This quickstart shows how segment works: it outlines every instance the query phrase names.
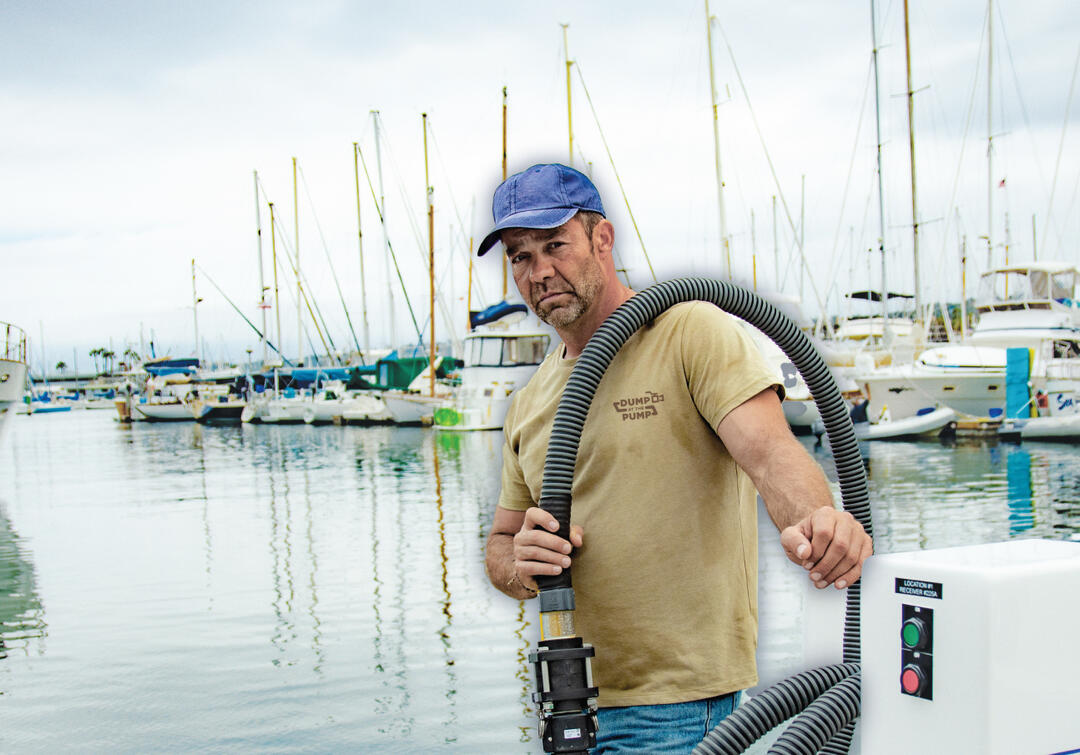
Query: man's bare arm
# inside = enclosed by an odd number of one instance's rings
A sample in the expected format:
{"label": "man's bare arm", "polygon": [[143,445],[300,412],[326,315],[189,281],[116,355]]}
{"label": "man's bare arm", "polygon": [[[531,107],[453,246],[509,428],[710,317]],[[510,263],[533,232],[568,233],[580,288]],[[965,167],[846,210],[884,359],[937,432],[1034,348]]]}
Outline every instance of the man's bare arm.
{"label": "man's bare arm", "polygon": [[834,583],[839,588],[844,588],[859,578],[863,562],[872,552],[872,542],[861,526],[850,514],[835,509],[830,489],[821,469],[791,433],[775,391],[770,388],[763,391],[732,410],[719,424],[717,432],[734,459],[750,477],[761,495],[771,519],[781,532],[781,543],[789,559],[807,569],[813,582],[820,588]]}

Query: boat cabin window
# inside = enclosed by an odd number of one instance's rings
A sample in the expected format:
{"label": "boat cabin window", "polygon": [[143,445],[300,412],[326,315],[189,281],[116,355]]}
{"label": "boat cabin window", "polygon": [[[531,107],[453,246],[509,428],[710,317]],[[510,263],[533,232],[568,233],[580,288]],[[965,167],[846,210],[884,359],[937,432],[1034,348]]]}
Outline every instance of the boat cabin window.
{"label": "boat cabin window", "polygon": [[984,275],[980,281],[979,298],[983,303],[990,304],[1036,298],[1046,300],[1046,273],[1040,272],[1033,272],[1033,276],[1041,276],[1039,293],[1033,293],[1031,285],[1037,281],[1029,280],[1028,271],[995,272]]}
{"label": "boat cabin window", "polygon": [[475,338],[470,341],[468,360],[469,366],[491,366],[489,367],[538,364],[543,361],[548,348],[550,337],[546,335],[535,336]]}
{"label": "boat cabin window", "polygon": [[979,300],[982,305],[989,305],[1025,301],[1044,302],[1055,301],[1071,305],[1076,283],[1076,271],[1070,270],[1054,273],[1049,271],[1034,269],[1023,270],[997,271],[985,274],[980,281]]}
{"label": "boat cabin window", "polygon": [[479,366],[499,366],[501,357],[501,339],[495,338],[478,338],[472,340],[470,344],[469,364]]}
{"label": "boat cabin window", "polygon": [[519,364],[528,365],[541,363],[546,353],[550,339],[548,335],[508,339],[504,342],[503,355],[503,364]]}
{"label": "boat cabin window", "polygon": [[1074,297],[1075,282],[1075,274],[1072,270],[1066,272],[1058,273],[1051,276],[1051,298],[1062,303],[1071,304]]}

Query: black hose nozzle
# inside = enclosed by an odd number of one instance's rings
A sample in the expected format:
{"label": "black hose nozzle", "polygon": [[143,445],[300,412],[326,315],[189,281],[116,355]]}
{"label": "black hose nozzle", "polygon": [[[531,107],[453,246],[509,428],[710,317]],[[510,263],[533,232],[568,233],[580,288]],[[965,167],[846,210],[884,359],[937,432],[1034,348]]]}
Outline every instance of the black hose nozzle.
{"label": "black hose nozzle", "polygon": [[597,729],[595,700],[599,690],[593,685],[589,659],[595,654],[592,646],[584,644],[580,636],[542,641],[535,652],[529,654],[529,659],[535,666],[538,692],[533,694],[533,700],[538,706],[539,718],[539,734],[545,753],[583,753],[595,746]]}

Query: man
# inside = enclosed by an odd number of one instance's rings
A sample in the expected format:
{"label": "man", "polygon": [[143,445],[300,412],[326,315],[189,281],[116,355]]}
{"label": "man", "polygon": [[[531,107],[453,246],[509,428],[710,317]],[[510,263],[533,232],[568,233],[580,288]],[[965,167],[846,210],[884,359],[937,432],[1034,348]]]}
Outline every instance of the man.
{"label": "man", "polygon": [[514,399],[504,426],[502,488],[487,546],[486,566],[493,585],[518,600],[536,596],[536,575],[556,575],[574,563],[577,633],[598,648],[592,669],[600,694],[598,752],[688,752],[734,707],[739,691],[757,683],[755,660],[757,621],[756,488],[778,530],[787,556],[806,570],[816,586],[843,588],[857,580],[872,549],[870,539],[850,514],[836,510],[822,471],[792,435],[781,410],[781,388],[738,323],[710,303],[694,302],[675,305],[627,341],[600,383],[583,430],[575,476],[570,542],[556,536],[556,519],[536,506],[555,408],[576,358],[604,319],[635,293],[618,281],[612,256],[615,235],[594,185],[582,174],[563,165],[537,165],[509,178],[496,189],[493,202],[495,228],[479,245],[481,255],[501,240],[520,294],[539,318],[553,326],[563,340]]}

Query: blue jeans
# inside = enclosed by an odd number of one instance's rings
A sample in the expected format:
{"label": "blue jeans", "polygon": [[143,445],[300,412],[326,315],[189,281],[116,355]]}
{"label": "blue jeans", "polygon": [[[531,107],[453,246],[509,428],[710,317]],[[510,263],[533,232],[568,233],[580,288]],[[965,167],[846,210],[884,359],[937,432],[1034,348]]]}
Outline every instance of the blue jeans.
{"label": "blue jeans", "polygon": [[733,712],[741,692],[728,694],[706,699],[681,703],[604,708],[598,710],[598,724],[597,747],[592,751],[594,755],[606,755],[610,753],[690,753],[716,725]]}

